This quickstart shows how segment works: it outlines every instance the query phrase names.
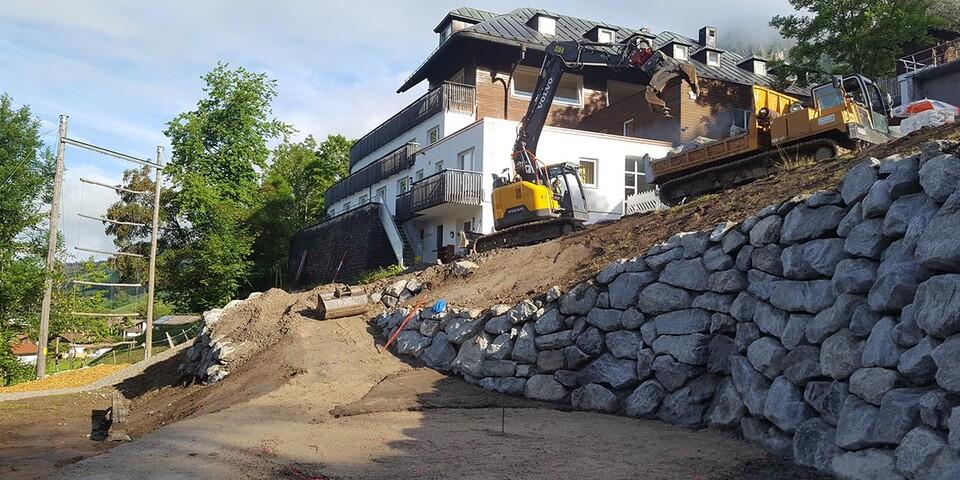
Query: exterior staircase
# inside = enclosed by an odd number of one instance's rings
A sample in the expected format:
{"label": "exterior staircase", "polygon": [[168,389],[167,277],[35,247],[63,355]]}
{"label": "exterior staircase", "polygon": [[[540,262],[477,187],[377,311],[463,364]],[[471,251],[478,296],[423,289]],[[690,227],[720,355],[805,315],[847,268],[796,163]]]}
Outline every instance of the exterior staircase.
{"label": "exterior staircase", "polygon": [[396,226],[403,245],[402,250],[403,262],[403,266],[408,268],[414,265],[416,261],[416,256],[409,239],[401,223],[394,218],[394,223]]}

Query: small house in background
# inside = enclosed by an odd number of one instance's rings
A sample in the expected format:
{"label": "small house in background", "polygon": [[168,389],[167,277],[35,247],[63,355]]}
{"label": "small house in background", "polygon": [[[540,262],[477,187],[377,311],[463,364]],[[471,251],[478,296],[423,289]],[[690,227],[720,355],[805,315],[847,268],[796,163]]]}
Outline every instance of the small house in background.
{"label": "small house in background", "polygon": [[11,351],[18,361],[24,364],[35,365],[37,361],[39,350],[37,344],[29,339],[26,335],[18,335],[15,340],[11,343]]}
{"label": "small house in background", "polygon": [[90,339],[78,333],[65,333],[58,336],[55,340],[57,350],[61,356],[75,358],[96,357],[110,350],[114,344],[104,343],[95,343]]}
{"label": "small house in background", "polygon": [[146,320],[139,319],[130,327],[124,329],[123,336],[128,339],[136,337],[145,333],[146,329]]}
{"label": "small house in background", "polygon": [[960,32],[939,29],[935,29],[928,33],[933,42],[922,44],[913,44],[904,46],[904,55],[899,59],[897,67],[897,80],[889,93],[895,97],[896,103],[903,105],[926,98],[943,101],[960,106]]}

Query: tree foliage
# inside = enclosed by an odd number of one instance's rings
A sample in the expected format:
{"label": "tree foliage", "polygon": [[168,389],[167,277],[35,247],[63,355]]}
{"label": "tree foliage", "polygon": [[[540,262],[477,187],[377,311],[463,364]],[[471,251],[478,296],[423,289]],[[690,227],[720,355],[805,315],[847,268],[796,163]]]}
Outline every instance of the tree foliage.
{"label": "tree foliage", "polygon": [[780,75],[795,75],[800,86],[822,80],[825,75],[836,73],[861,73],[872,78],[888,77],[894,73],[897,59],[901,54],[901,45],[925,39],[930,28],[942,24],[942,20],[931,8],[940,0],[790,0],[790,4],[801,13],[774,17],[770,23],[786,38],[795,39],[797,43],[790,52],[789,63],[780,67]]}
{"label": "tree foliage", "polygon": [[256,236],[247,226],[249,215],[260,207],[259,171],[266,168],[270,152],[268,141],[288,135],[293,129],[272,117],[271,104],[276,95],[276,82],[265,75],[251,72],[241,67],[233,69],[222,63],[204,77],[206,97],[200,100],[194,110],[180,114],[168,123],[165,133],[172,144],[172,159],[165,169],[175,193],[166,208],[169,221],[174,224],[165,230],[166,250],[159,260],[163,271],[160,280],[162,287],[178,304],[195,311],[225,304],[245,284],[249,284],[248,276],[252,263],[249,259]]}
{"label": "tree foliage", "polygon": [[[118,190],[119,200],[108,207],[106,217],[112,219],[141,225],[119,224],[104,222],[105,233],[113,238],[113,242],[119,251],[137,253],[145,257],[115,256],[108,259],[108,265],[115,271],[122,282],[147,284],[148,280],[148,259],[152,229],[155,183],[155,173],[151,167],[145,166],[139,168],[126,170],[123,174],[122,187],[135,192],[149,192],[148,194],[132,193]],[[171,193],[169,189],[161,188],[160,226],[166,225],[166,215],[169,211]]]}

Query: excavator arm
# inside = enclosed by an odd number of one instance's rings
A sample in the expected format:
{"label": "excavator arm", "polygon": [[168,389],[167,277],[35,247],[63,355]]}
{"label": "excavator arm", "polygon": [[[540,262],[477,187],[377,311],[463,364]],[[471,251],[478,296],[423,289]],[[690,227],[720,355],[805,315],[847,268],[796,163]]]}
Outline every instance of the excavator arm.
{"label": "excavator arm", "polygon": [[538,171],[535,156],[539,139],[548,116],[549,109],[555,96],[562,76],[565,72],[586,67],[606,67],[616,70],[637,69],[643,74],[645,86],[645,99],[652,110],[669,116],[669,110],[662,98],[662,92],[669,80],[679,77],[689,84],[694,95],[700,91],[697,76],[694,66],[686,62],[675,64],[667,62],[662,53],[653,49],[646,39],[639,35],[633,35],[621,43],[615,44],[568,41],[555,41],[547,46],[544,62],[527,110],[521,121],[513,152],[514,170],[522,180],[537,183],[544,172]]}

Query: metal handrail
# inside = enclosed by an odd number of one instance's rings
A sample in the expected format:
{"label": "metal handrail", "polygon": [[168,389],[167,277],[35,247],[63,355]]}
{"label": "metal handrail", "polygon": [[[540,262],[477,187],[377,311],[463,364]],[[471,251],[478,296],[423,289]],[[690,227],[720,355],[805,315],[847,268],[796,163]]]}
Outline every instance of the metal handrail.
{"label": "metal handrail", "polygon": [[926,68],[934,67],[960,60],[960,39],[941,43],[935,46],[912,53],[899,59],[908,73],[913,73]]}

